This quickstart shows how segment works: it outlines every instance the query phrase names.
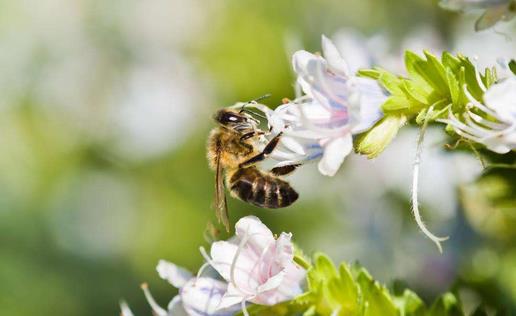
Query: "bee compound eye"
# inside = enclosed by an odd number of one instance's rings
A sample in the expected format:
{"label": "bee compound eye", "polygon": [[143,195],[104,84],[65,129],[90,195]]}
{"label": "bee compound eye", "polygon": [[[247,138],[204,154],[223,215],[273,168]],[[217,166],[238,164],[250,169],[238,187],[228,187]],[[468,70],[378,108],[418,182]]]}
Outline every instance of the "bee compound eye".
{"label": "bee compound eye", "polygon": [[242,117],[230,112],[224,112],[220,114],[218,118],[219,122],[223,124],[233,123],[242,122],[243,120],[243,118]]}

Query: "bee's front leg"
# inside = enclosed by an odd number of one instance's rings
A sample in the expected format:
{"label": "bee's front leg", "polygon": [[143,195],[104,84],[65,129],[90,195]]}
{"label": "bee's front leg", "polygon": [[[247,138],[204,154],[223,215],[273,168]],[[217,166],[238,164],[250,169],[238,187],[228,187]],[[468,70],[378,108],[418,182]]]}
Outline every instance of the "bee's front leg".
{"label": "bee's front leg", "polygon": [[240,137],[240,141],[242,142],[248,139],[252,138],[256,136],[264,135],[265,134],[264,132],[259,130],[260,131],[255,131],[249,132],[245,134],[244,134]]}
{"label": "bee's front leg", "polygon": [[257,162],[262,161],[269,156],[276,147],[278,144],[282,133],[280,133],[273,138],[269,141],[269,142],[265,147],[262,152],[244,162],[239,165],[240,168],[249,166]]}
{"label": "bee's front leg", "polygon": [[287,175],[291,173],[297,169],[297,168],[302,165],[299,163],[295,164],[285,165],[284,166],[276,167],[270,170],[270,171],[273,175],[280,176]]}

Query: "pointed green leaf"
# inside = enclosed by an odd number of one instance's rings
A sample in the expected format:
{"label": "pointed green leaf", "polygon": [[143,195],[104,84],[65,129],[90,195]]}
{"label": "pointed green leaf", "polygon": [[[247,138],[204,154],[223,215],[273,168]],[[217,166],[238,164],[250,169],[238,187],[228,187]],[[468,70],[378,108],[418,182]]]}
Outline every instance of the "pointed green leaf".
{"label": "pointed green leaf", "polygon": [[440,61],[432,54],[426,51],[424,53],[426,57],[429,64],[429,69],[433,70],[432,77],[434,81],[434,85],[440,92],[445,94],[447,92],[448,88],[446,84],[447,81],[446,76],[446,71],[444,67]]}
{"label": "pointed green leaf", "polygon": [[403,83],[403,80],[391,73],[385,71],[380,74],[378,80],[386,90],[390,92],[392,94],[402,94],[402,91],[400,87]]}
{"label": "pointed green leaf", "polygon": [[363,299],[364,307],[364,316],[397,316],[398,313],[393,301],[385,287],[381,286],[378,282],[374,281],[368,272],[364,268],[358,273],[357,281],[360,287]]}
{"label": "pointed green leaf", "polygon": [[516,59],[515,61],[514,59],[510,61],[508,65],[510,70],[516,75]]}
{"label": "pointed green leaf", "polygon": [[459,82],[458,81],[453,73],[450,68],[446,68],[446,80],[448,85],[449,91],[451,98],[452,104],[457,106],[459,105],[461,93],[460,92]]}
{"label": "pointed green leaf", "polygon": [[436,302],[432,306],[427,316],[465,316],[465,315],[461,308],[460,304],[458,300],[454,294],[448,292],[438,298]]}
{"label": "pointed green leaf", "polygon": [[359,69],[357,73],[358,76],[370,78],[376,80],[380,77],[381,73],[381,71],[377,69]]}
{"label": "pointed green leaf", "polygon": [[411,78],[415,80],[430,93],[433,92],[441,96],[445,95],[448,91],[445,79],[445,72],[441,63],[433,55],[426,53],[427,61],[412,52],[407,51],[405,55],[406,59],[406,68]]}
{"label": "pointed green leaf", "polygon": [[339,268],[339,277],[334,279],[330,282],[328,287],[331,294],[333,298],[336,302],[339,307],[339,314],[352,316],[360,314],[361,307],[359,297],[359,290],[358,286],[353,279],[350,271],[345,263],[342,263]]}
{"label": "pointed green leaf", "polygon": [[446,68],[448,68],[454,73],[458,72],[461,66],[461,64],[460,60],[448,52],[443,52],[441,59],[443,64]]}
{"label": "pointed green leaf", "polygon": [[424,302],[413,292],[405,288],[403,295],[395,297],[394,300],[395,303],[400,312],[400,316],[423,316],[426,308]]}
{"label": "pointed green leaf", "polygon": [[388,112],[395,112],[401,110],[405,110],[410,108],[410,103],[405,97],[399,96],[391,96],[383,103],[382,108],[383,112],[387,113]]}

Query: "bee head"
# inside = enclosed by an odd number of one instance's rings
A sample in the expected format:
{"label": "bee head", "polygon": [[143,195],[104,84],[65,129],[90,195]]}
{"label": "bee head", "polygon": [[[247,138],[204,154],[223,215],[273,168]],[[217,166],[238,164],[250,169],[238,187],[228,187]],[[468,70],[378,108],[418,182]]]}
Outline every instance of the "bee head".
{"label": "bee head", "polygon": [[221,109],[215,113],[214,118],[216,122],[223,126],[227,128],[232,129],[238,132],[243,132],[254,129],[256,124],[254,120],[246,113],[237,111],[233,109]]}

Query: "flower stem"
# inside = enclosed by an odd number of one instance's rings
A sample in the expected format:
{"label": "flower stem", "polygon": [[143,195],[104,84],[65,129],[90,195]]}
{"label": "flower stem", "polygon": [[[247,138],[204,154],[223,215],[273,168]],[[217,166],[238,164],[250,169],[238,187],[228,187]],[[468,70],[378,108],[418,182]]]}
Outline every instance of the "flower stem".
{"label": "flower stem", "polygon": [[435,243],[440,253],[442,253],[442,249],[441,242],[446,240],[450,237],[438,237],[436,236],[428,230],[423,221],[420,213],[418,199],[418,193],[419,173],[424,137],[428,123],[430,115],[432,111],[432,106],[428,111],[422,126],[418,137],[416,153],[413,168],[412,191],[412,208],[413,214],[417,224],[423,233],[431,240]]}
{"label": "flower stem", "polygon": [[296,263],[304,269],[307,270],[311,268],[311,264],[307,261],[306,260],[306,259],[299,255],[294,255],[293,259],[295,263]]}

